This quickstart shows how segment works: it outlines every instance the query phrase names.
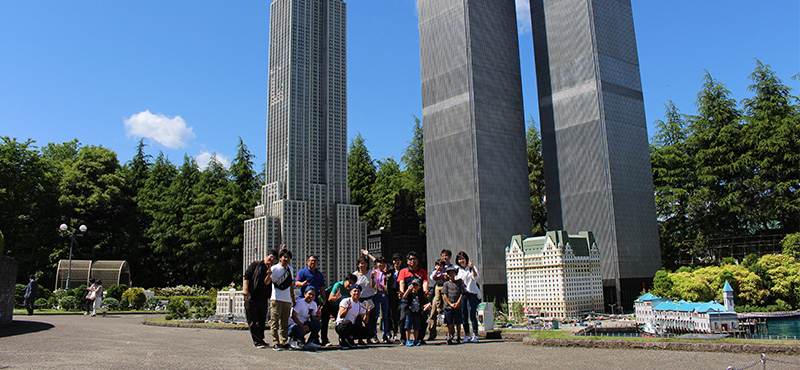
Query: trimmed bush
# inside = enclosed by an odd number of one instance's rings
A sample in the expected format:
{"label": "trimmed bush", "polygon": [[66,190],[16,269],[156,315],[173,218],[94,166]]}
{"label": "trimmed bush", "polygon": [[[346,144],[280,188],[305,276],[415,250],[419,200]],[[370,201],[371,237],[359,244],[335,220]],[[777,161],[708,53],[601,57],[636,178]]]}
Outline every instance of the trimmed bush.
{"label": "trimmed bush", "polygon": [[78,302],[77,300],[74,296],[68,295],[64,297],[59,301],[61,308],[61,309],[66,311],[70,310],[75,309],[78,307]]}
{"label": "trimmed bush", "polygon": [[109,310],[115,310],[115,311],[120,309],[120,303],[117,299],[110,297],[102,300],[101,303],[102,306]]}
{"label": "trimmed bush", "polygon": [[148,298],[147,299],[145,303],[145,308],[149,310],[156,310],[161,303],[162,298],[158,297],[154,297],[156,296]]}
{"label": "trimmed bush", "polygon": [[170,314],[166,316],[168,320],[182,318],[187,318],[190,314],[188,309],[184,303],[184,300],[178,297],[172,297],[169,302],[167,309]]}
{"label": "trimmed bush", "polygon": [[24,293],[26,289],[26,285],[21,284],[17,284],[15,285],[14,296],[14,301],[16,305],[22,305],[24,301]]}
{"label": "trimmed bush", "polygon": [[140,288],[135,287],[127,290],[122,294],[122,298],[121,302],[123,307],[130,309],[136,309],[134,310],[142,309],[147,299],[145,295],[144,290]]}
{"label": "trimmed bush", "polygon": [[48,304],[48,300],[44,298],[39,298],[34,302],[34,306],[35,306],[39,308],[49,308]]}
{"label": "trimmed bush", "polygon": [[119,301],[123,301],[123,296],[124,292],[128,290],[128,286],[124,284],[117,284],[110,286],[106,291],[106,297],[109,297],[114,298]]}

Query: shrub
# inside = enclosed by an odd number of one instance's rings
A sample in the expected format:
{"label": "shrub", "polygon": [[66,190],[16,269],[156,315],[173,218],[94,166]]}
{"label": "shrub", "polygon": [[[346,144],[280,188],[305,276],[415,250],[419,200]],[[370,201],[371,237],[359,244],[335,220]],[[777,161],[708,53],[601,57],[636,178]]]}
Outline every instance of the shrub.
{"label": "shrub", "polygon": [[39,299],[40,298],[49,299],[53,294],[53,292],[39,284],[38,291],[37,290]]}
{"label": "shrub", "polygon": [[61,309],[67,311],[72,309],[76,309],[78,306],[78,302],[77,300],[74,296],[68,295],[62,298],[59,302]]}
{"label": "shrub", "polygon": [[57,305],[59,300],[58,299],[55,295],[51,295],[47,300],[47,303],[48,307],[54,307]]}
{"label": "shrub", "polygon": [[34,303],[35,306],[41,308],[48,308],[48,300],[44,298],[38,298]]}
{"label": "shrub", "polygon": [[123,306],[129,309],[142,309],[147,299],[143,289],[134,287],[125,291],[122,295],[122,299],[121,302]]}
{"label": "shrub", "polygon": [[86,284],[82,284],[77,287],[70,289],[67,291],[67,295],[73,296],[78,302],[82,302],[85,298],[88,292],[88,287]]}
{"label": "shrub", "polygon": [[123,297],[124,292],[128,290],[128,289],[127,285],[123,284],[117,284],[110,286],[107,290],[106,297],[109,297],[117,299],[119,301],[123,301],[122,297]]}
{"label": "shrub", "polygon": [[101,304],[102,306],[109,310],[119,310],[120,308],[120,302],[116,299],[112,297],[102,299]]}
{"label": "shrub", "polygon": [[178,296],[200,296],[206,294],[206,289],[202,287],[194,285],[195,286],[187,286],[179,285],[175,287],[157,288],[152,289],[157,296],[171,297]]}
{"label": "shrub", "polygon": [[147,298],[145,304],[145,308],[149,310],[157,310],[161,303],[162,298],[158,297],[154,297]]}
{"label": "shrub", "polygon": [[26,285],[21,284],[17,284],[15,285],[14,296],[14,300],[16,305],[22,305],[24,300],[23,296],[26,288]]}
{"label": "shrub", "polygon": [[185,304],[183,299],[176,297],[172,297],[169,302],[167,309],[170,314],[171,314],[172,318],[184,318],[189,317],[189,311]]}

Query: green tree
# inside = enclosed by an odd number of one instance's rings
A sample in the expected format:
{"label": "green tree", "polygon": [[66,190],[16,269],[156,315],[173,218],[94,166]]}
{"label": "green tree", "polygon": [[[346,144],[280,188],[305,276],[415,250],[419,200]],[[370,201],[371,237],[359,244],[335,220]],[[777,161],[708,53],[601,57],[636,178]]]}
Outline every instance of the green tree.
{"label": "green tree", "polygon": [[668,270],[662,269],[656,272],[653,282],[653,288],[651,291],[651,293],[657,296],[670,299],[675,298],[675,294],[673,292],[673,283],[671,278],[671,274]]}
{"label": "green tree", "polygon": [[414,122],[412,138],[408,146],[404,151],[400,161],[404,167],[402,187],[408,189],[414,198],[415,207],[421,221],[420,230],[424,235],[425,231],[425,187],[424,164],[424,151],[423,126],[421,121],[414,115]]}
{"label": "green tree", "polygon": [[[130,240],[129,227],[131,214],[129,210],[134,209],[134,204],[126,188],[126,182],[120,165],[114,152],[101,146],[83,146],[74,159],[65,161],[64,173],[59,186],[59,201],[61,212],[67,220],[66,224],[72,227],[82,224],[87,225],[90,231],[84,234],[83,238],[75,242],[75,253],[73,258],[97,260],[106,259],[127,259],[130,254]],[[58,258],[67,258],[67,246],[58,253]]]}
{"label": "green tree", "polygon": [[[149,262],[149,258],[151,254],[148,247],[148,241],[144,233],[152,227],[153,219],[151,214],[146,212],[145,208],[140,206],[142,202],[142,195],[146,193],[145,189],[150,173],[152,156],[145,153],[146,144],[141,139],[137,145],[134,157],[122,167],[122,172],[124,176],[126,185],[127,197],[131,198],[134,205],[128,214],[130,223],[125,226],[127,231],[130,236],[130,251],[128,255],[128,261],[134,271],[143,272],[147,270],[146,264]],[[119,300],[121,297],[114,297]]]}
{"label": "green tree", "polygon": [[684,117],[671,100],[666,105],[665,121],[659,120],[655,122],[657,130],[651,145],[651,161],[652,165],[657,217],[659,221],[659,231],[663,265],[669,268],[675,268],[681,243],[694,235],[689,228],[690,215],[688,206],[692,191],[693,179],[692,160],[687,152],[686,139],[688,134]]}
{"label": "green tree", "polygon": [[528,175],[530,195],[532,226],[532,236],[538,236],[545,235],[547,229],[546,225],[547,221],[546,205],[544,201],[545,197],[545,186],[543,170],[542,147],[541,136],[536,126],[534,119],[530,115],[527,125],[526,138],[528,171]]}
{"label": "green tree", "polygon": [[372,199],[370,195],[376,178],[376,167],[365,144],[364,139],[359,132],[352,140],[349,147],[348,156],[348,185],[350,189],[350,193],[351,203],[359,206],[360,218],[367,223],[369,229],[372,230],[380,226],[374,215]]}
{"label": "green tree", "polygon": [[747,204],[749,220],[762,230],[777,229],[790,233],[800,231],[800,110],[797,97],[790,95],[790,89],[775,74],[771,67],[756,59],[756,69],[750,76],[751,84],[748,89],[756,94],[753,98],[742,100],[747,122],[743,129],[743,141],[746,148],[744,159],[749,176],[745,181],[748,196],[741,199]]}
{"label": "green tree", "polygon": [[378,162],[378,169],[375,182],[372,187],[372,191],[370,195],[370,203],[374,205],[367,217],[373,219],[378,226],[390,226],[392,213],[394,208],[395,198],[399,190],[402,186],[402,176],[399,164],[393,158],[388,158]]}
{"label": "green tree", "polygon": [[[793,257],[796,259],[800,259],[800,232],[796,232],[798,233],[789,234],[784,237],[781,242],[782,246],[782,254]],[[2,234],[0,234],[0,239],[2,239]]]}
{"label": "green tree", "polygon": [[[57,172],[52,168],[53,163],[42,157],[34,145],[34,141],[29,139],[23,142],[5,136],[0,139],[0,224],[4,234],[5,254],[17,260],[19,265],[16,280],[20,282],[27,282],[27,275],[39,271],[55,271],[49,259],[53,246],[61,242],[57,230],[61,216],[57,211],[58,181]],[[45,277],[52,277],[53,272]]]}
{"label": "green tree", "polygon": [[744,214],[745,208],[740,200],[744,194],[742,185],[745,174],[742,158],[743,151],[742,140],[742,120],[741,113],[737,108],[737,103],[730,95],[730,91],[720,82],[714,79],[706,71],[702,90],[698,93],[697,104],[697,115],[689,118],[690,135],[687,139],[688,151],[694,162],[697,189],[690,198],[694,222],[699,228],[698,236],[711,237],[718,237],[741,234],[743,230],[739,217]]}
{"label": "green tree", "polygon": [[164,286],[165,282],[162,277],[171,273],[168,265],[163,260],[173,258],[170,252],[177,249],[178,238],[173,233],[179,217],[170,210],[172,200],[169,193],[172,181],[177,176],[178,170],[163,153],[159,153],[150,170],[144,186],[140,191],[137,200],[137,207],[144,215],[152,220],[150,227],[143,231],[145,244],[140,246],[136,263],[132,263],[137,269],[137,275],[141,280],[137,283],[144,286]]}

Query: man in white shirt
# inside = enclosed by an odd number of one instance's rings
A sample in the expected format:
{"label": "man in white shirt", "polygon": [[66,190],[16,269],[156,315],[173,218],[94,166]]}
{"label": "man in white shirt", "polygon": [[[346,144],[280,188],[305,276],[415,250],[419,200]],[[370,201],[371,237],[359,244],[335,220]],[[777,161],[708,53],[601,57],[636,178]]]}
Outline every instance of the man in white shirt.
{"label": "man in white shirt", "polygon": [[273,338],[273,350],[277,351],[289,348],[289,337],[288,333],[289,325],[289,320],[295,300],[294,291],[294,272],[289,264],[293,255],[288,249],[282,249],[279,253],[279,263],[272,266],[269,280],[273,285],[270,303],[270,312],[271,322],[270,326]]}
{"label": "man in white shirt", "polygon": [[355,339],[368,339],[372,336],[369,330],[365,325],[369,319],[369,310],[364,309],[359,302],[362,289],[360,285],[356,284],[351,287],[350,297],[342,300],[339,306],[339,312],[337,316],[335,329],[339,337],[339,345],[341,349],[347,349],[356,347]]}
{"label": "man in white shirt", "polygon": [[[315,301],[316,295],[316,289],[312,286],[307,288],[303,299],[297,301],[293,310],[289,327],[290,337],[290,346],[294,349],[304,349],[315,350],[321,347],[313,342],[319,338],[321,309]],[[304,337],[309,332],[309,340],[303,347]]]}

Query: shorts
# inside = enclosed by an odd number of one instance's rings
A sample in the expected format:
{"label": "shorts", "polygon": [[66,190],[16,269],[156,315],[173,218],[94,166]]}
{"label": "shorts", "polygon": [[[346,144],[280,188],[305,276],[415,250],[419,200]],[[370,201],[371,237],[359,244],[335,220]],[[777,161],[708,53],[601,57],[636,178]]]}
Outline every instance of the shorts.
{"label": "shorts", "polygon": [[422,315],[417,312],[410,312],[406,315],[405,326],[405,330],[421,330],[422,324],[421,325],[422,319]]}
{"label": "shorts", "polygon": [[448,325],[459,325],[463,324],[462,319],[462,311],[459,307],[459,309],[449,309],[445,310],[445,323]]}

